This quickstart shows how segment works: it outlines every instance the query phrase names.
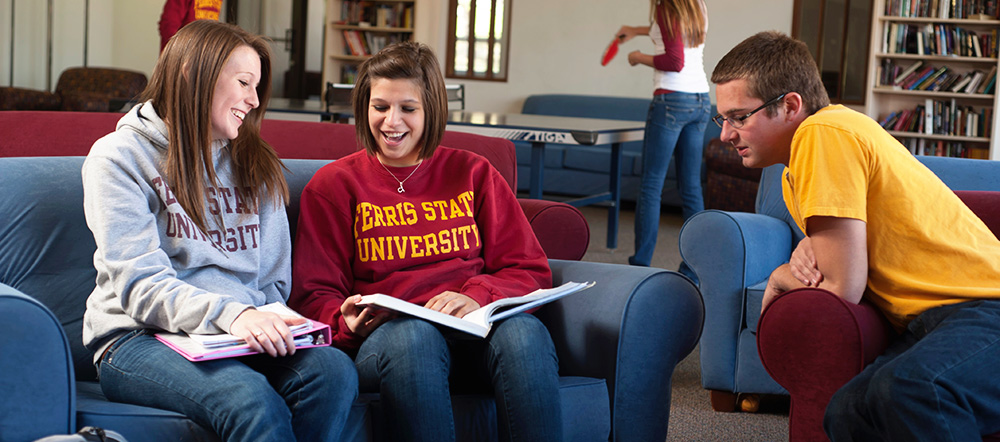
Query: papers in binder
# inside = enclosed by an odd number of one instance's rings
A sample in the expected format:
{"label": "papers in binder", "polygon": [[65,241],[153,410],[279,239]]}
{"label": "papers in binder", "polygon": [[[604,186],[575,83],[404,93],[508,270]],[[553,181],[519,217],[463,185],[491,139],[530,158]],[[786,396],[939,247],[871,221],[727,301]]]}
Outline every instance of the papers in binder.
{"label": "papers in binder", "polygon": [[[154,335],[158,340],[177,352],[190,361],[194,362],[256,354],[242,338],[229,334],[198,334],[168,333],[164,332]],[[307,319],[306,323],[290,326],[294,339],[294,344],[297,349],[309,348],[330,345],[331,334],[329,325]],[[271,303],[256,309],[286,316],[303,317],[281,303]]]}

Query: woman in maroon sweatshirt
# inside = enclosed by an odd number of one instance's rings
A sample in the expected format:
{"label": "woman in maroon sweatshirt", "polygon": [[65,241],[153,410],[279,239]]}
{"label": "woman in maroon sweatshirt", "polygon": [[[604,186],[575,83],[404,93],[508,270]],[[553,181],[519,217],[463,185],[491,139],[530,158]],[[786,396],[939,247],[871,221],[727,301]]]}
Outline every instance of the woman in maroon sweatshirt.
{"label": "woman in maroon sweatshirt", "polygon": [[444,332],[428,321],[410,317],[395,317],[357,305],[360,295],[382,293],[458,317],[493,301],[551,287],[551,273],[546,258],[509,186],[485,158],[470,152],[439,146],[447,120],[447,95],[436,57],[426,46],[408,42],[389,46],[360,65],[353,101],[358,139],[365,149],[331,163],[318,171],[303,191],[293,262],[293,291],[289,304],[299,312],[333,326],[333,344],[354,354],[362,391],[379,391],[392,440],[446,440],[455,439],[450,390],[494,391],[501,440],[561,441],[558,362],[550,336],[539,320],[530,314],[518,314],[494,325],[488,337],[474,340]]}

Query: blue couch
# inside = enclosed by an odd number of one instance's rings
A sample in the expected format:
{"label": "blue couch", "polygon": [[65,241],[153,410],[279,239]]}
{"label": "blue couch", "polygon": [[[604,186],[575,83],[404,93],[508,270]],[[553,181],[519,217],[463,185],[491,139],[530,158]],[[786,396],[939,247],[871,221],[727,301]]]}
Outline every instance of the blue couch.
{"label": "blue couch", "polygon": [[[546,149],[543,189],[548,193],[575,196],[585,196],[607,191],[609,185],[608,164],[610,157],[609,146],[568,146],[550,145]],[[529,95],[522,106],[521,113],[530,114],[639,121],[646,121],[651,98],[639,98],[587,95],[547,94]],[[642,170],[642,142],[623,143],[622,176],[622,201],[635,201],[638,195]],[[680,197],[676,187],[675,165],[671,162],[664,187],[662,204],[680,207]],[[516,142],[519,175],[529,176],[531,153],[530,142]],[[713,138],[719,137],[721,129],[710,121],[705,129],[704,142],[706,147]],[[519,191],[527,191],[529,182],[525,181],[517,186]],[[716,111],[713,104],[711,111],[713,116]]]}
{"label": "blue couch", "polygon": [[[782,198],[781,177],[784,166],[777,165],[763,169],[756,204],[756,213],[727,212],[712,210],[699,213],[689,219],[682,228],[679,240],[682,257],[698,276],[706,310],[706,321],[700,341],[701,375],[703,387],[710,390],[713,408],[719,411],[734,411],[739,393],[788,394],[765,370],[758,355],[757,329],[763,292],[770,273],[780,265],[788,262],[792,251],[803,235],[790,216]],[[953,190],[1000,190],[1000,162],[954,158],[919,156],[919,160],[929,168]]]}
{"label": "blue couch", "polygon": [[[0,440],[30,440],[50,434],[70,433],[87,424],[115,430],[134,441],[217,440],[215,435],[178,414],[161,410],[107,401],[96,381],[91,353],[81,344],[82,316],[97,275],[91,262],[96,246],[84,220],[80,172],[83,157],[0,157],[0,188],[5,190],[0,202],[0,322],[0,347],[6,355],[0,359],[0,390],[5,396],[0,408]],[[554,282],[596,280],[597,287],[548,305],[537,312],[552,334],[560,358],[561,392],[566,440],[665,440],[670,404],[670,381],[675,365],[694,349],[703,321],[703,305],[697,289],[683,276],[662,270],[586,262],[551,260]],[[467,395],[453,397],[459,440],[496,440],[495,407],[491,396]],[[343,440],[358,441],[385,440],[379,431],[378,394],[363,394],[355,404]],[[286,173],[293,199],[289,212],[294,227],[299,193],[314,172],[330,160],[285,160]]]}

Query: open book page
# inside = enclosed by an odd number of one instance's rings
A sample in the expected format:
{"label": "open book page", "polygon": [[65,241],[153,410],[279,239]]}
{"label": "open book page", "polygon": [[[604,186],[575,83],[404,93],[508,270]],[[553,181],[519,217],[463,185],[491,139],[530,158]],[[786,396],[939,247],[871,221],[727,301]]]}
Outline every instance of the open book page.
{"label": "open book page", "polygon": [[523,296],[500,299],[478,309],[460,318],[429,309],[388,295],[378,294],[363,296],[358,305],[372,305],[390,309],[406,314],[418,317],[468,333],[481,337],[485,337],[491,328],[492,323],[518,313],[534,308],[588,288],[594,286],[594,282],[584,283],[568,282],[560,286],[549,289],[540,289]]}
{"label": "open book page", "polygon": [[568,282],[562,285],[548,289],[540,289],[523,296],[500,299],[467,314],[463,319],[482,324],[488,324],[553,301],[573,293],[592,287],[596,282],[581,283],[573,282]]}

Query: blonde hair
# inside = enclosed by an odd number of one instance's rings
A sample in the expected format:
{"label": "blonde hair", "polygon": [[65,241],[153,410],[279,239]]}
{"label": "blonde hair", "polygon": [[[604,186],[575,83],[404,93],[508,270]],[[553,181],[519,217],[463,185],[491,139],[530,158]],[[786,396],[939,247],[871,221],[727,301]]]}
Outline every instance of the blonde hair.
{"label": "blonde hair", "polygon": [[[141,101],[151,101],[156,112],[166,123],[168,134],[167,160],[165,166],[166,178],[178,202],[196,225],[204,232],[208,231],[205,199],[206,189],[205,175],[214,186],[219,182],[213,165],[211,132],[212,125],[210,112],[215,88],[219,75],[232,53],[239,47],[248,46],[259,55],[261,63],[260,81],[257,87],[259,106],[247,113],[235,139],[231,140],[230,148],[237,186],[246,191],[246,202],[254,212],[258,209],[262,194],[266,190],[273,201],[286,204],[289,198],[288,187],[282,172],[283,166],[275,151],[260,137],[260,125],[271,94],[271,56],[269,46],[265,38],[250,33],[234,25],[212,20],[196,20],[178,31],[165,46],[154,69],[149,83],[141,96]],[[216,222],[222,227],[221,215],[216,215]]]}
{"label": "blonde hair", "polygon": [[650,0],[651,8],[650,12],[651,22],[655,25],[658,17],[665,23],[669,38],[674,38],[676,29],[674,23],[678,23],[686,47],[697,47],[705,42],[705,30],[707,21],[706,12],[702,0]]}

